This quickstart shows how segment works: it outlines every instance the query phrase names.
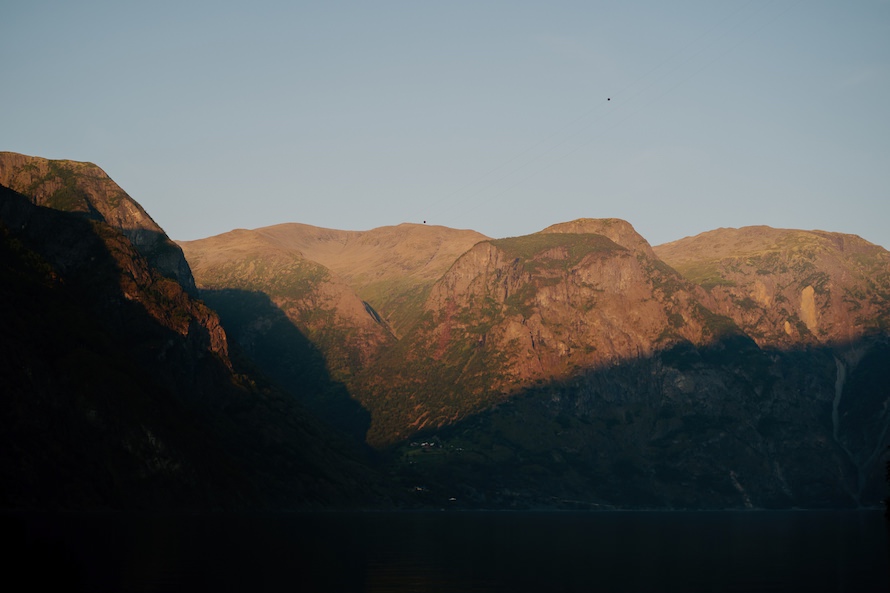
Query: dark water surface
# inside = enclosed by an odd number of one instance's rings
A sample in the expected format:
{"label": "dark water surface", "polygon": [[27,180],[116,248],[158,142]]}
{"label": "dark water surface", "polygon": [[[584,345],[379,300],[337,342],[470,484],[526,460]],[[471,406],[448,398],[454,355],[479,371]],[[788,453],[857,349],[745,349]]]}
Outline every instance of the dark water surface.
{"label": "dark water surface", "polygon": [[791,512],[465,512],[217,514],[45,514],[7,513],[0,516],[3,538],[15,551],[5,554],[6,583],[24,582],[28,591],[47,584],[59,591],[263,591],[352,592],[773,591],[846,591],[862,593],[890,590],[887,527],[880,511],[827,512],[801,511]]}

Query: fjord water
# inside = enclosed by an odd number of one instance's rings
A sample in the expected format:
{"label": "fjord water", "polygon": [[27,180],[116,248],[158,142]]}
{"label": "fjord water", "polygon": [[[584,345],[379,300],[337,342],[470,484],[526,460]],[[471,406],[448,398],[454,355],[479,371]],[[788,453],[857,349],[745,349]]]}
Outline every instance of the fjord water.
{"label": "fjord water", "polygon": [[413,512],[230,514],[8,514],[2,517],[4,537],[16,552],[6,558],[12,577],[22,577],[30,590],[44,584],[85,591],[178,591],[182,590],[348,592],[701,591],[887,591],[890,586],[887,524],[879,511],[713,512],[626,512]]}

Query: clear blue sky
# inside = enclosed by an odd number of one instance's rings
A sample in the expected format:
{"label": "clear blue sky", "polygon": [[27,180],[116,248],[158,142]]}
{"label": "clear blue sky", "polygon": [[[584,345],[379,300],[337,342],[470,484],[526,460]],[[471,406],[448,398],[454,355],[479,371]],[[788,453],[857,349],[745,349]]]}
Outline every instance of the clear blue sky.
{"label": "clear blue sky", "polygon": [[137,200],[174,239],[195,239],[227,231],[293,221],[340,229],[363,229],[409,221],[472,229],[497,237],[525,234],[555,223],[581,217],[620,217],[629,221],[654,245],[719,227],[756,225],[851,232],[890,248],[890,0],[651,1],[293,2],[44,2],[4,2],[0,10],[0,150],[95,162]]}

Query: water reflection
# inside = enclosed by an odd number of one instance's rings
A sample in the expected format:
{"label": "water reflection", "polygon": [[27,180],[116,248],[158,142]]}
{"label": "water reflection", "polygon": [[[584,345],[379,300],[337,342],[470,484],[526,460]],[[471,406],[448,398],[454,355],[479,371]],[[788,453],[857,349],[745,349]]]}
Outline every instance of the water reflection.
{"label": "water reflection", "polygon": [[887,591],[890,584],[886,527],[881,512],[711,512],[467,513],[347,513],[235,515],[225,514],[138,515],[124,514],[2,515],[3,533],[17,551],[9,560],[14,573],[38,561],[45,570],[27,574],[31,582],[68,590],[101,591],[170,591],[200,589],[223,591],[513,592],[534,591]]}

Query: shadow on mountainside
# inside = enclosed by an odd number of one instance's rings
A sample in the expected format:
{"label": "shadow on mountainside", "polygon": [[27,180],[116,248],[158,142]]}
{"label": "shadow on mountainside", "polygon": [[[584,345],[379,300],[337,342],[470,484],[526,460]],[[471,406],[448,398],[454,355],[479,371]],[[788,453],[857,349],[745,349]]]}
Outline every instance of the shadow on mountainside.
{"label": "shadow on mountainside", "polygon": [[389,464],[420,505],[466,508],[849,508],[878,505],[886,495],[883,457],[890,440],[890,341],[881,335],[841,347],[783,351],[762,350],[747,337],[733,336],[704,349],[683,343],[649,358],[634,360],[524,390],[491,409],[438,429],[421,432],[388,450]]}
{"label": "shadow on mountainside", "polygon": [[121,509],[292,508],[302,506],[353,506],[379,494],[376,478],[292,399],[267,385],[248,384],[233,375],[225,361],[208,349],[207,338],[198,328],[183,335],[164,326],[158,319],[185,319],[200,308],[169,281],[157,281],[127,240],[112,228],[79,215],[35,206],[24,197],[0,186],[0,309],[11,313],[0,326],[0,422],[0,479],[4,485],[0,505],[5,508]]}
{"label": "shadow on mountainside", "polygon": [[370,413],[352,398],[344,384],[331,378],[323,353],[289,320],[284,312],[263,292],[234,289],[200,290],[200,297],[218,313],[227,335],[264,375],[292,395],[323,421],[354,439],[357,443],[363,443],[370,423]]}

